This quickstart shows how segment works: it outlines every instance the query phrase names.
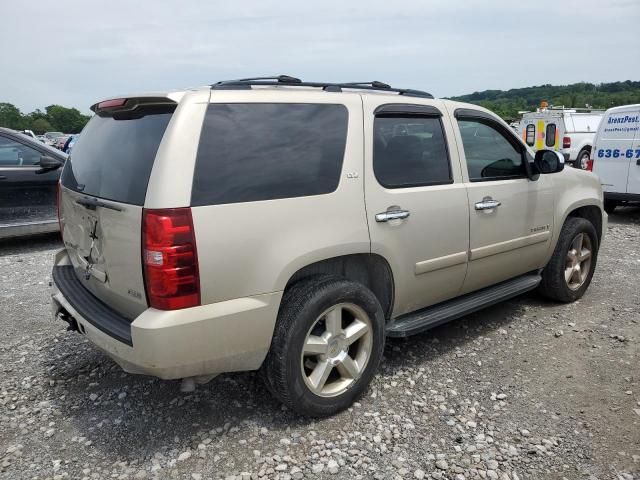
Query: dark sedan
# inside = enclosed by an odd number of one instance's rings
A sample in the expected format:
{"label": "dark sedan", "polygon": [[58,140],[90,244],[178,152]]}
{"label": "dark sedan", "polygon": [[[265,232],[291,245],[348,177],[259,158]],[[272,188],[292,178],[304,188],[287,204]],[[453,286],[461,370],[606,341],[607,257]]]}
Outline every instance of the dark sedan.
{"label": "dark sedan", "polygon": [[55,231],[59,229],[56,208],[56,196],[58,180],[61,168],[66,160],[67,155],[38,141],[10,129],[0,128],[0,239],[3,238]]}

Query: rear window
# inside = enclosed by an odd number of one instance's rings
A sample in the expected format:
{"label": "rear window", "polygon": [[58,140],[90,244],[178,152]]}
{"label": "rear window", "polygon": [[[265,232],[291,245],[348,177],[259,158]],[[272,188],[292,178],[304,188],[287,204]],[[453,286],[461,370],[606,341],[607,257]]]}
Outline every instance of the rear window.
{"label": "rear window", "polygon": [[535,144],[535,128],[534,124],[528,124],[526,127],[526,141],[527,145],[532,146]]}
{"label": "rear window", "polygon": [[572,114],[573,126],[573,132],[596,132],[602,118],[602,114]]}
{"label": "rear window", "polygon": [[159,145],[175,107],[156,108],[147,113],[137,113],[136,118],[126,117],[117,119],[113,117],[96,115],[89,121],[74,145],[72,154],[67,161],[60,182],[67,188],[93,196],[128,204],[143,205],[151,171]]}
{"label": "rear window", "polygon": [[546,125],[545,141],[545,145],[548,147],[553,147],[555,144],[556,137],[556,133],[557,129],[555,124],[551,123],[550,123]]}
{"label": "rear window", "polygon": [[230,104],[210,104],[203,125],[195,170],[192,193],[192,205],[196,206],[268,200],[325,194],[335,191],[339,182],[346,142],[348,115],[347,109],[343,105],[317,104],[234,103]]}

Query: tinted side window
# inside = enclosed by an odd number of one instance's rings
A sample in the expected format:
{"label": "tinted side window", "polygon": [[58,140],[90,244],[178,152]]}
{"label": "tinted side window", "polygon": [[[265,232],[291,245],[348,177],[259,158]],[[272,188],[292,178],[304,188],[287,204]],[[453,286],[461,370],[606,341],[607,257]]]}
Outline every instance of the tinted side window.
{"label": "tinted side window", "polygon": [[209,105],[201,133],[192,189],[192,206],[246,202],[325,194],[335,191],[339,182],[346,142],[348,115],[347,109],[342,105],[320,104],[213,104]]}
{"label": "tinted side window", "polygon": [[397,188],[451,183],[452,180],[446,142],[441,122],[439,117],[395,116],[377,116],[374,122],[373,170],[379,183],[387,188]]}
{"label": "tinted side window", "polygon": [[526,126],[526,141],[527,145],[532,146],[535,144],[535,126],[534,124],[530,124]]}
{"label": "tinted side window", "polygon": [[551,123],[547,124],[546,128],[545,137],[545,143],[547,147],[552,147],[555,145],[556,129],[556,125]]}
{"label": "tinted side window", "polygon": [[507,139],[504,134],[490,124],[480,120],[468,120],[459,120],[458,123],[463,143],[470,181],[475,181],[491,179],[511,178],[525,176],[522,152]]}
{"label": "tinted side window", "polygon": [[32,166],[38,163],[42,154],[38,151],[21,143],[6,137],[0,136],[0,166]]}

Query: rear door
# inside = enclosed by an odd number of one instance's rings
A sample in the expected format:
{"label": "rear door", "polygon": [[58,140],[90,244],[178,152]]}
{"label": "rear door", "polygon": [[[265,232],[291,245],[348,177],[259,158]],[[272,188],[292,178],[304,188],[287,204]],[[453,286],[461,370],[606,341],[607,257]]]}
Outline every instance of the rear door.
{"label": "rear door", "polygon": [[365,121],[365,194],[372,252],[387,259],[393,272],[395,285],[395,297],[394,315],[398,315],[449,299],[459,294],[467,268],[468,234],[469,230],[467,196],[461,177],[457,151],[449,148],[453,133],[450,121],[442,101],[424,100],[418,104],[400,103],[383,103],[390,101],[371,95],[363,96]]}
{"label": "rear door", "polygon": [[98,106],[97,113],[88,123],[66,164],[61,177],[61,200],[60,211],[63,228],[62,237],[77,275],[87,289],[124,316],[132,319],[147,308],[141,260],[141,221],[147,186],[158,148],[177,104],[166,98],[122,100],[115,108]]}
{"label": "rear door", "polygon": [[[635,163],[634,137],[636,133],[633,129],[633,124],[630,120],[638,115],[637,111],[610,112],[603,120],[598,133],[595,147],[593,172],[599,176],[603,191],[613,193],[627,193],[627,188],[631,165]],[[636,129],[639,123],[635,123]]]}

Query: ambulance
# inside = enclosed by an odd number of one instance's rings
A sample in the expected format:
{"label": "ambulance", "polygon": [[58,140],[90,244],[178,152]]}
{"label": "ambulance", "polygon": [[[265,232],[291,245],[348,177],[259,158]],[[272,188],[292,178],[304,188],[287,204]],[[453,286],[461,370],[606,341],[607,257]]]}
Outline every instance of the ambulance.
{"label": "ambulance", "polygon": [[635,104],[611,108],[605,112],[604,116],[594,140],[591,164],[593,172],[600,178],[604,195],[604,208],[609,213],[613,212],[617,206],[640,201],[640,104]]}
{"label": "ambulance", "polygon": [[522,139],[535,151],[542,149],[550,149],[558,151],[563,154],[566,162],[577,168],[587,169],[594,137],[604,113],[603,110],[580,109],[548,106],[548,102],[542,102],[540,107],[534,112],[525,112],[519,126]]}

